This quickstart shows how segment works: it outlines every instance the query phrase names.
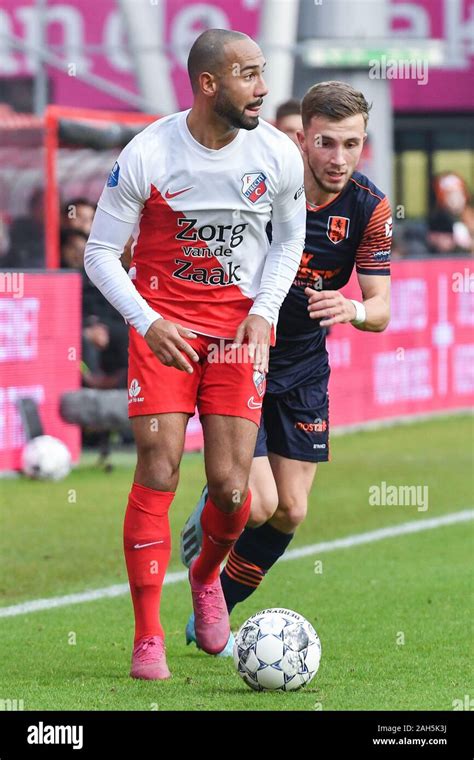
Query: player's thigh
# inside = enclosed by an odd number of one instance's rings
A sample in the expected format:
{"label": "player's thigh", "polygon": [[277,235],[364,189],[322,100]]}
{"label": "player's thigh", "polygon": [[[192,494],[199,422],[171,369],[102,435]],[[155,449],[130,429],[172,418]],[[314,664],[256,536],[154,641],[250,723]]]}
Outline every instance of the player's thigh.
{"label": "player's thigh", "polygon": [[272,469],[269,461],[268,456],[257,456],[253,458],[250,472],[249,485],[252,495],[251,508],[251,512],[248,524],[251,527],[256,527],[265,523],[271,518],[278,506],[278,493]]}
{"label": "player's thigh", "polygon": [[314,481],[318,463],[289,459],[273,453],[269,453],[269,460],[274,477],[278,494],[278,511],[288,514],[296,524],[302,521],[306,515],[308,499]]}
{"label": "player's thigh", "polygon": [[183,413],[166,413],[160,414],[137,416],[130,419],[137,449],[137,466],[135,476],[135,482],[160,490],[176,490],[179,468],[184,447],[185,435],[189,414]]}
{"label": "player's thigh", "polygon": [[218,503],[224,500],[236,509],[245,500],[248,487],[248,480],[254,451],[258,428],[256,424],[250,420],[240,417],[215,414],[209,414],[202,417],[202,422],[204,437],[204,451],[205,467],[210,497]]}

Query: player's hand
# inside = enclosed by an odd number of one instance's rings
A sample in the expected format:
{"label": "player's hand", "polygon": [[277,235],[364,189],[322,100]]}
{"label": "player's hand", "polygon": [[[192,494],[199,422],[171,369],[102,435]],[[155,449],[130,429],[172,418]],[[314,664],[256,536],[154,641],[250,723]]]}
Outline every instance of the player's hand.
{"label": "player's hand", "polygon": [[249,315],[239,326],[232,346],[236,348],[242,345],[247,339],[249,357],[253,364],[253,369],[265,373],[268,371],[269,357],[269,350],[271,326],[266,319],[258,315]]}
{"label": "player's hand", "polygon": [[199,362],[199,356],[192,347],[184,338],[195,338],[198,336],[188,329],[170,321],[161,318],[153,322],[146,333],[144,337],[147,344],[161,363],[167,366],[174,367],[178,369],[189,373],[193,373],[193,366],[188,362],[183,353],[187,356],[194,362]]}
{"label": "player's hand", "polygon": [[356,318],[356,310],[354,304],[348,299],[344,297],[340,291],[333,291],[329,290],[317,291],[311,288],[307,287],[304,292],[308,297],[308,311],[311,319],[321,319],[320,325],[325,328],[338,323],[346,323],[350,322]]}

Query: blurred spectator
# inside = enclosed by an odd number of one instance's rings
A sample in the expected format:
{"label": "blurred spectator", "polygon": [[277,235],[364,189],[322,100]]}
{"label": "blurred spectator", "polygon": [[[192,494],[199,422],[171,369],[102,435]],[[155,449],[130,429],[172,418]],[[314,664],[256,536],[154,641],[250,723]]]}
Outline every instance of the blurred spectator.
{"label": "blurred spectator", "polygon": [[62,229],[61,234],[61,264],[63,268],[80,270],[82,278],[82,384],[88,387],[104,389],[127,387],[128,341],[128,329],[120,314],[113,308],[87,276],[83,267],[84,253],[88,235],[80,229]]}
{"label": "blurred spectator", "polygon": [[[469,232],[472,241],[474,241],[474,207],[473,202],[469,200],[461,216],[461,220],[466,226]],[[474,248],[470,251],[474,253]]]}
{"label": "blurred spectator", "polygon": [[302,131],[301,104],[298,99],[291,99],[284,102],[277,108],[276,115],[275,126],[281,131],[288,135],[292,141],[296,144],[299,149],[300,146],[296,135],[297,131]]}
{"label": "blurred spectator", "polygon": [[[398,221],[394,228],[394,237],[396,237],[398,248],[398,258],[425,258],[429,256],[430,252],[427,241],[427,234],[428,230],[426,221],[421,219],[409,219],[402,222]],[[392,253],[392,257],[396,259],[397,255]]]}
{"label": "blurred spectator", "polygon": [[9,241],[8,224],[6,215],[0,211],[0,267],[4,267],[4,262],[9,249]]}
{"label": "blurred spectator", "polygon": [[67,229],[74,229],[83,231],[88,236],[90,232],[96,208],[96,205],[84,197],[78,197],[70,200],[65,203],[63,209],[63,226]]}
{"label": "blurred spectator", "polygon": [[88,239],[88,235],[80,229],[66,229],[61,229],[60,238],[60,253],[61,267],[83,270],[84,255],[85,247]]}
{"label": "blurred spectator", "polygon": [[44,193],[42,188],[37,188],[30,197],[28,206],[29,216],[14,218],[9,231],[9,248],[8,252],[2,261],[2,267],[19,269],[42,268],[45,262],[44,237]]}
{"label": "blurred spectator", "polygon": [[431,252],[439,254],[446,254],[473,251],[473,240],[472,235],[462,216],[466,217],[466,210],[468,206],[468,195],[466,186],[463,179],[453,172],[447,172],[434,177],[434,188],[436,199],[436,206],[429,220],[427,241]]}

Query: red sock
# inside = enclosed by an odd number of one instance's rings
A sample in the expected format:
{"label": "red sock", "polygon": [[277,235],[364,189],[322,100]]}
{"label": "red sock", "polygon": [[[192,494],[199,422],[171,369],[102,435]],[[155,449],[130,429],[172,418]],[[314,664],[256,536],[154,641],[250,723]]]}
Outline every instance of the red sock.
{"label": "red sock", "polygon": [[251,495],[250,489],[245,500],[237,512],[227,514],[220,510],[208,497],[201,516],[201,524],[203,533],[202,550],[193,565],[193,577],[201,583],[207,584],[215,581],[220,573],[220,565],[245,527],[250,513]]}
{"label": "red sock", "polygon": [[164,635],[159,616],[160,600],[163,582],[171,552],[170,531],[168,516],[168,511],[175,494],[171,492],[163,492],[133,483],[128,502],[124,523],[124,551],[135,616],[135,641],[146,635]]}

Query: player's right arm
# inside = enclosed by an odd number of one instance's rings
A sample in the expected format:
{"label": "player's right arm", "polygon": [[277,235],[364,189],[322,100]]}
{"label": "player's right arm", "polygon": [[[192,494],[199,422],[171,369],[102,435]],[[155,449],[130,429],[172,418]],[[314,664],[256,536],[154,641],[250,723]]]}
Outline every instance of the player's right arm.
{"label": "player's right arm", "polygon": [[133,140],[122,152],[114,168],[100,199],[85,252],[84,264],[87,275],[107,299],[144,338],[150,348],[163,364],[192,373],[192,366],[182,354],[188,355],[193,361],[198,361],[198,355],[184,338],[197,337],[190,330],[162,318],[137,291],[121,264],[120,257],[129,238],[139,218],[148,194],[147,182],[138,143]]}

